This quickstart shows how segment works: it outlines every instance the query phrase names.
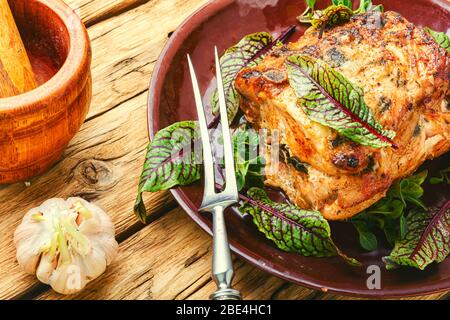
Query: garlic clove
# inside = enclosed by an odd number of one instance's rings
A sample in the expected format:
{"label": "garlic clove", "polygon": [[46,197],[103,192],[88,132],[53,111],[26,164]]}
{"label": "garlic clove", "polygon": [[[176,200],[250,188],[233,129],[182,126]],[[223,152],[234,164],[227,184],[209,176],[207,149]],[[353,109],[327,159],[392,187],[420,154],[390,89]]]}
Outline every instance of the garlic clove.
{"label": "garlic clove", "polygon": [[88,279],[85,273],[85,269],[83,266],[83,259],[79,257],[74,257],[73,262],[69,264],[65,264],[60,266],[52,272],[49,280],[49,284],[56,292],[67,295],[76,293],[85,288],[90,279]]}
{"label": "garlic clove", "polygon": [[97,233],[99,234],[91,235],[90,238],[93,247],[100,248],[105,254],[106,264],[109,265],[116,257],[118,252],[119,246],[116,240],[108,235],[109,234],[101,233]]}
{"label": "garlic clove", "polygon": [[14,243],[17,249],[16,255],[19,265],[21,265],[26,273],[30,274],[34,274],[43,248],[44,248],[50,244],[50,233],[46,232],[48,228],[45,223],[35,221],[35,220],[31,217],[39,211],[35,210],[28,213],[24,218],[25,223],[23,223],[18,227],[14,233]]}
{"label": "garlic clove", "polygon": [[57,257],[53,257],[48,253],[43,253],[41,257],[39,264],[37,267],[36,272],[36,276],[40,282],[47,284],[50,284],[50,278],[56,266],[57,261]]}
{"label": "garlic clove", "polygon": [[105,253],[102,249],[94,245],[92,251],[88,255],[84,256],[82,262],[83,262],[82,266],[88,279],[94,279],[101,275],[106,269],[107,265],[107,261]]}

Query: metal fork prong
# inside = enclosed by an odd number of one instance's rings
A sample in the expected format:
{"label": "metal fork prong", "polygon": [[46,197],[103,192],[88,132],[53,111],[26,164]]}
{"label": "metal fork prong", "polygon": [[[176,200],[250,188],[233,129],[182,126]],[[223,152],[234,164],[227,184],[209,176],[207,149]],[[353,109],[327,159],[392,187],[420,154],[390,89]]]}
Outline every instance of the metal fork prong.
{"label": "metal fork prong", "polygon": [[215,47],[215,52],[216,74],[218,92],[219,102],[219,106],[221,121],[222,133],[224,150],[225,170],[225,183],[226,183],[224,192],[234,197],[237,202],[238,200],[238,195],[236,178],[235,167],[233,152],[233,148],[230,130],[228,117],[223,83],[220,60],[219,59],[217,47]]}
{"label": "metal fork prong", "polygon": [[203,149],[204,169],[204,180],[205,186],[203,199],[215,195],[215,186],[214,165],[210,140],[207,124],[205,112],[203,106],[202,99],[196,75],[191,59],[189,54],[187,55],[188,61],[192,82],[198,117],[199,124],[201,136],[202,145]]}

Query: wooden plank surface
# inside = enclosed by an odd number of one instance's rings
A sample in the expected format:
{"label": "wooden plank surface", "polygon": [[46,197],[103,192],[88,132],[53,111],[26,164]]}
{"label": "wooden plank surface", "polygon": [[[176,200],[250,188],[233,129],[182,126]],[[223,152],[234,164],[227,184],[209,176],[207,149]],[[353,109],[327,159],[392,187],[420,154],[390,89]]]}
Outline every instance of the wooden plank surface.
{"label": "wooden plank surface", "polygon": [[[214,289],[214,285],[210,278],[211,248],[211,239],[178,208],[168,192],[146,195],[145,200],[150,213],[154,214],[155,220],[146,227],[138,223],[132,212],[137,183],[147,142],[146,121],[147,88],[153,67],[170,33],[191,13],[207,0],[66,0],[68,4],[79,14],[87,25],[93,48],[93,101],[87,120],[66,151],[63,159],[45,174],[32,180],[29,188],[22,184],[0,187],[0,299],[21,297],[43,299],[207,299]],[[81,196],[102,206],[111,216],[115,224],[120,244],[119,256],[103,275],[88,286],[86,290],[74,296],[62,297],[18,269],[11,235],[25,212],[50,197]],[[247,299],[344,299],[340,296],[319,292],[284,282],[234,257],[236,270],[236,286]],[[423,297],[429,299],[440,299],[444,294]]]}
{"label": "wooden plank surface", "polygon": [[65,2],[79,15],[85,24],[88,27],[103,20],[105,20],[119,14],[145,3],[150,2],[150,0],[81,0],[66,0]]}
{"label": "wooden plank surface", "polygon": [[[181,209],[177,208],[149,226],[141,230],[122,243],[119,256],[113,265],[108,269],[106,273],[89,285],[86,290],[72,297],[65,297],[49,291],[37,298],[41,299],[57,299],[64,298],[87,299],[206,299],[214,291],[214,287],[210,286],[211,238],[191,222],[187,216]],[[241,261],[235,261],[235,266],[237,271],[236,286],[247,299],[268,299],[277,294],[284,282],[261,271]],[[306,297],[314,291],[302,288],[300,298]],[[170,241],[167,240],[170,235]]]}
{"label": "wooden plank surface", "polygon": [[[17,297],[36,285],[34,277],[22,274],[15,260],[15,252],[12,241],[13,230],[17,227],[24,213],[49,198],[79,195],[96,202],[107,210],[112,217],[119,234],[124,232],[136,223],[132,208],[136,192],[136,187],[147,142],[146,121],[146,92],[154,63],[170,32],[191,12],[206,1],[194,1],[179,3],[168,1],[153,1],[97,24],[88,30],[92,41],[93,57],[92,69],[94,86],[93,100],[87,120],[66,151],[63,159],[47,173],[32,180],[30,188],[20,184],[0,187],[0,240],[2,244],[0,251],[0,299]],[[146,200],[149,208],[155,212],[165,207],[172,208],[174,203],[167,193],[147,195]],[[168,32],[148,33],[147,19],[157,22],[160,29]],[[122,27],[132,22],[137,23],[137,28]],[[172,17],[169,12],[178,12],[179,17]]]}

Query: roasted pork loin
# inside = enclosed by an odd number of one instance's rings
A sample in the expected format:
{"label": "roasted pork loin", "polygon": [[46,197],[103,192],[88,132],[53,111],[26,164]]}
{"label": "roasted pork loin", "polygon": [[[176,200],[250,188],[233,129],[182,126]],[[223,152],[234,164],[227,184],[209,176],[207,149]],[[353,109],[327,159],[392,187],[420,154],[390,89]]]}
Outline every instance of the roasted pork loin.
{"label": "roasted pork loin", "polygon": [[[257,66],[243,69],[237,77],[235,85],[242,98],[241,107],[247,119],[257,128],[263,128],[271,131],[278,129],[281,136],[281,144],[289,161],[281,162],[278,172],[267,175],[267,184],[281,188],[293,202],[304,208],[319,210],[328,220],[345,220],[362,211],[383,197],[394,181],[411,174],[426,160],[434,158],[447,152],[450,147],[450,115],[449,98],[450,54],[420,27],[416,27],[396,12],[372,12],[354,16],[349,23],[325,31],[321,37],[318,31],[310,29],[296,42],[276,49]],[[297,102],[297,98],[289,83],[284,63],[286,58],[295,53],[307,54],[323,60],[354,84],[363,88],[365,101],[380,124],[386,129],[396,131],[395,142],[399,147],[372,148],[360,145],[341,136],[334,130],[309,119]],[[302,170],[293,163],[301,164]]]}

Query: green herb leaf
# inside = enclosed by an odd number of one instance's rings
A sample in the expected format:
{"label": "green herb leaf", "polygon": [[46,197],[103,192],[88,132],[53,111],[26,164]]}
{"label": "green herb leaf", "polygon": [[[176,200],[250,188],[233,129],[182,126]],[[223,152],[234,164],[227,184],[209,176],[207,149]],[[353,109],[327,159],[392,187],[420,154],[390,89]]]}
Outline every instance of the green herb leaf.
{"label": "green herb leaf", "polygon": [[381,4],[374,6],[369,10],[371,11],[375,11],[382,12],[386,11],[384,10],[384,6]]}
{"label": "green herb leaf", "polygon": [[351,0],[332,0],[332,4],[336,6],[342,5],[348,7],[350,9],[352,9],[353,5]]}
{"label": "green herb leaf", "polygon": [[296,252],[305,256],[324,257],[339,255],[352,265],[359,265],[359,262],[342,254],[332,241],[330,227],[328,223],[319,212],[304,210],[293,205],[282,203],[276,203],[270,200],[263,189],[256,188],[252,188],[248,190],[244,204],[240,207],[240,211],[244,214],[248,214],[253,217],[253,221],[267,238],[271,240],[281,249],[288,252]]}
{"label": "green herb leaf", "polygon": [[386,238],[389,243],[392,247],[395,245],[395,241],[396,241],[398,237],[398,233],[396,228],[395,225],[396,222],[392,219],[386,218],[383,221],[383,230]]}
{"label": "green herb leaf", "polygon": [[408,228],[407,220],[404,214],[400,218],[400,238],[403,239],[406,235]]}
{"label": "green herb leaf", "polygon": [[328,66],[323,61],[307,55],[292,55],[287,60],[286,65],[290,84],[298,98],[298,104],[308,116],[311,119],[319,123],[332,128],[348,138],[363,145],[379,148],[389,146],[397,147],[392,140],[395,136],[395,131],[384,130],[375,118],[364,100],[363,90],[349,81],[342,75]]}
{"label": "green herb leaf", "polygon": [[423,211],[411,212],[408,216],[406,220],[408,231],[401,240],[396,242],[395,246],[390,256],[384,258],[387,269],[392,269],[401,266],[408,266],[424,270],[427,266],[433,262],[441,263],[447,257],[450,252],[450,201],[449,201],[440,209],[435,209],[428,212]]}
{"label": "green herb leaf", "polygon": [[[239,106],[239,95],[234,86],[235,79],[238,73],[246,66],[251,67],[256,65],[263,59],[264,55],[260,55],[256,57],[259,53],[270,45],[273,41],[273,36],[266,32],[261,32],[248,35],[243,38],[235,45],[227,50],[220,59],[223,81],[225,95],[229,121],[231,123],[238,112]],[[216,89],[212,97],[211,105],[214,114],[219,113],[218,98],[218,93]]]}
{"label": "green herb leaf", "polygon": [[449,52],[450,52],[450,38],[443,32],[438,32],[426,27],[425,30],[428,33],[434,38],[436,42]]}
{"label": "green herb leaf", "polygon": [[421,208],[425,210],[426,208],[421,199],[424,192],[423,188],[421,186],[424,182],[427,176],[428,172],[426,170],[414,175],[413,175],[398,182],[389,190],[388,195],[390,194],[391,196],[396,197],[402,201],[405,207],[408,203]]}
{"label": "green herb leaf", "polygon": [[384,12],[384,8],[383,5],[376,5],[374,6],[371,0],[361,0],[359,8],[353,13],[357,14],[364,13],[372,11]]}
{"label": "green herb leaf", "polygon": [[296,18],[302,23],[309,23],[314,27],[321,30],[320,37],[325,28],[329,28],[348,22],[353,15],[373,11],[383,12],[384,8],[383,5],[373,5],[371,0],[361,0],[359,7],[356,11],[352,11],[353,5],[351,0],[332,0],[332,5],[331,5],[323,10],[314,10],[315,1],[312,1],[314,5],[310,5],[310,1],[306,0],[308,6],[304,13]]}
{"label": "green herb leaf", "polygon": [[[239,41],[236,45],[226,50],[220,60],[228,116],[230,124],[234,120],[239,108],[239,95],[234,86],[236,75],[245,67],[252,67],[258,64],[270,53],[271,49],[284,43],[296,30],[296,26],[289,26],[275,41],[272,36],[266,32],[261,32],[248,35]],[[213,113],[217,115],[219,113],[218,98],[218,92],[216,89],[211,98],[211,105]]]}
{"label": "green herb leaf", "polygon": [[408,210],[420,208],[425,208],[421,198],[423,194],[423,190],[421,186],[424,182],[427,176],[427,171],[425,170],[409,177],[403,179],[393,185],[387,193],[386,197],[382,199],[352,219],[353,223],[358,230],[358,226],[362,230],[369,231],[377,227],[384,231],[386,238],[391,245],[394,245],[395,241],[404,237],[408,230],[406,219],[406,214]]}
{"label": "green herb leaf", "polygon": [[365,13],[371,10],[371,9],[373,5],[371,0],[360,0],[360,5],[357,11],[357,13]]}
{"label": "green herb leaf", "polygon": [[315,11],[311,16],[310,21],[309,21],[314,28],[322,30],[318,38],[320,38],[325,28],[331,28],[335,26],[343,24],[349,21],[354,14],[351,8],[345,5],[333,5],[328,7],[324,10],[319,10]]}
{"label": "green herb leaf", "polygon": [[196,158],[196,153],[193,149],[194,142],[198,135],[195,130],[196,126],[196,122],[192,121],[183,121],[171,125],[157,132],[147,148],[147,152],[142,174],[140,180],[136,202],[134,208],[135,212],[144,223],[147,219],[146,212],[142,199],[142,193],[146,191],[151,192],[166,190],[178,185],[188,185],[200,179],[201,161]]}
{"label": "green herb leaf", "polygon": [[251,186],[256,187],[264,187],[262,172],[265,166],[265,161],[264,157],[258,154],[259,144],[260,141],[258,133],[252,129],[246,129],[240,128],[233,135],[234,156],[235,162],[238,191],[240,191]]}
{"label": "green herb leaf", "polygon": [[447,168],[439,171],[439,177],[431,177],[429,181],[432,185],[443,183],[450,184],[450,167]]}
{"label": "green herb leaf", "polygon": [[378,247],[378,242],[376,237],[369,229],[366,223],[356,222],[354,225],[359,234],[359,239],[361,247],[370,252],[375,251]]}
{"label": "green herb leaf", "polygon": [[[134,209],[139,218],[144,222],[148,219],[142,197],[142,192],[154,192],[171,189],[176,186],[188,185],[200,179],[201,175],[201,150],[194,150],[194,146],[200,146],[200,138],[195,129],[198,123],[190,120],[176,123],[159,131],[148,145],[144,166],[139,185],[138,193]],[[259,136],[256,131],[245,128],[240,128],[233,134],[234,156],[236,168],[236,175],[239,191],[250,186],[264,186],[262,172],[265,166],[264,157],[258,154]]]}
{"label": "green herb leaf", "polygon": [[306,0],[307,6],[312,9],[314,9],[316,2],[316,0]]}

